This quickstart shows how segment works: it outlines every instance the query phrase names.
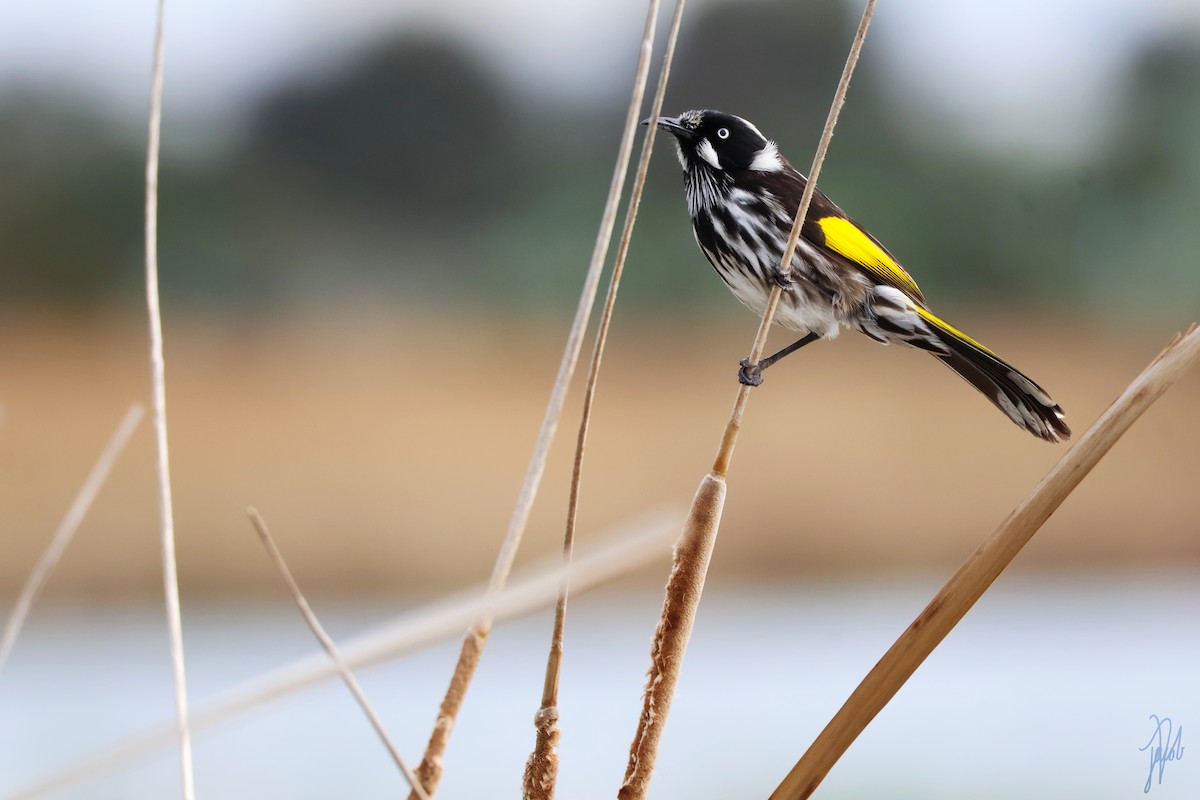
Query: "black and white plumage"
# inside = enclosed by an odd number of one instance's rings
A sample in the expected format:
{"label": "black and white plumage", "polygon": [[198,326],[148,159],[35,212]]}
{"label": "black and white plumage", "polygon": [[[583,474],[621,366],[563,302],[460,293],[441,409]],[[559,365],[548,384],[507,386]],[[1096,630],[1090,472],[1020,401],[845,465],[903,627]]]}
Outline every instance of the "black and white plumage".
{"label": "black and white plumage", "polygon": [[761,361],[757,370],[742,369],[741,381],[758,384],[760,370],[814,339],[836,337],[843,327],[851,327],[882,343],[897,342],[929,351],[976,388],[1019,426],[1041,439],[1056,442],[1071,436],[1062,411],[1045,390],[987,348],[930,312],[919,286],[880,243],[817,189],[815,193],[786,279],[779,269],[785,245],[807,181],[754,125],[740,117],[712,110],[698,110],[656,120],[657,126],[673,136],[684,175],[685,196],[696,240],[704,254],[736,297],[758,315],[762,315],[774,284],[784,288],[774,320],[783,327],[807,333],[799,342]]}

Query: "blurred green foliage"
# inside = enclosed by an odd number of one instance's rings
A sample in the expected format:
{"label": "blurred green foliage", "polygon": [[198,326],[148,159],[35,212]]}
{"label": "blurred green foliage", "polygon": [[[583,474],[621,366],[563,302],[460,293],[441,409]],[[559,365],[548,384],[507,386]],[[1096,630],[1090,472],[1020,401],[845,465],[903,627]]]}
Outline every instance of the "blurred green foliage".
{"label": "blurred green foliage", "polygon": [[[299,300],[326,293],[392,293],[401,301],[447,295],[526,309],[569,308],[591,249],[624,114],[619,101],[568,108],[502,83],[491,66],[456,41],[410,34],[375,45],[347,66],[276,88],[246,118],[235,146],[180,157],[168,149],[163,169],[160,225],[163,288],[174,299],[237,308]],[[821,183],[825,191],[885,242],[935,299],[949,295],[985,302],[1081,306],[1111,310],[1193,306],[1200,291],[1200,223],[1200,50],[1195,43],[1167,41],[1149,46],[1114,93],[1112,132],[1102,150],[1080,163],[1019,166],[968,145],[947,149],[936,120],[913,119],[913,110],[886,80],[888,67],[879,51],[867,46]],[[0,302],[38,301],[89,308],[139,295],[141,283],[142,130],[119,130],[84,103],[10,92],[0,104]],[[841,2],[757,2],[705,6],[685,27],[666,104],[669,112],[707,106],[745,115],[776,140],[802,171],[820,131],[854,23]],[[728,302],[690,238],[675,159],[660,142],[627,271],[626,298],[634,304]]]}

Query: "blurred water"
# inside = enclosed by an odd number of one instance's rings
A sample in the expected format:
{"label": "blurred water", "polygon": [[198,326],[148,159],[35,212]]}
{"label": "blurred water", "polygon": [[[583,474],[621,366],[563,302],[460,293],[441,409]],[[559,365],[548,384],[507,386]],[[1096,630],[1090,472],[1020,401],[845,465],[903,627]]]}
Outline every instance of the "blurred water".
{"label": "blurred water", "polygon": [[[1183,759],[1168,764],[1151,798],[1196,798],[1200,792],[1200,751],[1191,752],[1188,735],[1200,722],[1200,635],[1200,573],[1039,574],[1003,577],[852,747],[819,790],[817,797],[1006,798],[1020,796],[1141,797],[1149,770],[1150,715],[1169,716],[1185,729]],[[766,797],[870,667],[938,588],[945,576],[930,575],[785,586],[712,585],[701,609],[651,791],[653,798]],[[158,608],[99,607],[54,609],[37,613],[0,681],[0,798],[124,737],[170,718],[173,706],[164,628]],[[344,688],[330,682],[196,737],[197,792],[203,798],[365,798],[402,795],[401,779]],[[659,591],[649,588],[610,588],[577,599],[569,620],[563,693],[560,797],[614,797],[638,710],[648,639],[658,613]],[[518,797],[521,768],[534,738],[530,722],[540,695],[549,614],[543,613],[497,627],[452,741],[439,798]],[[316,649],[294,610],[284,605],[207,603],[185,611],[190,694],[195,708],[235,684]],[[456,641],[361,673],[362,683],[404,753],[417,762],[458,647]],[[176,757],[166,751],[151,761],[54,796],[65,798],[179,797]],[[334,637],[345,638],[402,610],[385,601],[314,603]]]}

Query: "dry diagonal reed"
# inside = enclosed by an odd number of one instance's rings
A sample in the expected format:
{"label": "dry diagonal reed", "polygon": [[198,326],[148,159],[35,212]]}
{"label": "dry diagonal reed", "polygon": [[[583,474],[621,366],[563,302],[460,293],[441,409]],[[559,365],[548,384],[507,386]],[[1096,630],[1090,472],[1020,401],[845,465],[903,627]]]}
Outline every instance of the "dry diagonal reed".
{"label": "dry diagonal reed", "polygon": [[[730,418],[725,428],[711,473],[704,478],[695,496],[689,516],[676,549],[675,563],[667,586],[662,615],[652,643],[651,661],[641,714],[631,747],[624,781],[618,793],[619,800],[643,800],[652,773],[671,700],[686,649],[718,531],[726,493],[725,478],[749,394],[749,386],[742,385],[739,389]],[[852,43],[809,174],[807,184],[779,267],[785,276],[790,270],[792,257],[840,111],[874,11],[875,0],[868,0]],[[760,359],[781,291],[778,286],[773,288],[748,360],[753,365]]]}
{"label": "dry diagonal reed", "polygon": [[263,519],[256,509],[250,507],[247,512],[253,526],[298,607],[299,611],[360,706],[414,793],[423,800],[429,800],[427,795],[402,757],[367,698],[358,681],[314,613],[286,564]]}
{"label": "dry diagonal reed", "polygon": [[[407,614],[343,643],[341,653],[351,669],[382,663],[458,634],[475,618],[486,587],[482,584]],[[571,574],[577,592],[644,567],[652,559],[666,552],[678,526],[678,512],[659,509],[629,521],[599,537],[601,543],[588,548],[577,557]],[[225,723],[264,705],[292,695],[335,676],[336,670],[324,654],[301,659],[249,682],[198,708],[191,717],[192,730],[198,731]],[[29,800],[111,773],[176,742],[177,726],[168,723],[120,742],[97,754],[60,769],[51,777],[7,795],[5,800]],[[553,604],[561,578],[561,566],[556,558],[522,569],[496,599],[496,619],[511,618]]]}
{"label": "dry diagonal reed", "polygon": [[[527,762],[523,782],[524,800],[549,800],[554,797],[558,762],[556,749],[559,737],[557,700],[562,664],[564,629],[570,582],[570,567],[573,553],[584,459],[596,388],[613,312],[650,164],[657,127],[652,124],[647,129],[594,346],[586,381],[569,494],[563,548],[564,573],[556,609],[540,707],[535,717],[536,740],[534,749]],[[663,56],[659,80],[650,113],[652,121],[661,113],[686,0],[677,0]]]}
{"label": "dry diagonal reed", "polygon": [[46,549],[39,559],[22,589],[0,637],[0,673],[21,630],[36,597],[68,546],[117,459],[123,450],[144,414],[144,407],[139,403],[134,403],[125,414],[76,496]]}
{"label": "dry diagonal reed", "polygon": [[431,795],[435,792],[441,776],[443,756],[455,721],[493,622],[495,597],[503,590],[526,526],[562,412],[568,387],[576,365],[614,226],[617,208],[630,161],[634,136],[646,84],[659,4],[657,0],[649,0],[645,26],[630,103],[598,235],[566,346],[527,473],[496,561],[479,617],[466,632],[457,662],[417,774],[422,784]]}
{"label": "dry diagonal reed", "polygon": [[770,800],[798,800],[809,797],[848,747],[1009,564],[1069,494],[1146,409],[1200,359],[1200,332],[1193,326],[1181,340],[1178,334],[1072,447],[1013,512],[956,573],[872,669],[772,795]]}
{"label": "dry diagonal reed", "polygon": [[145,279],[149,323],[153,418],[156,440],[161,539],[166,611],[169,631],[179,735],[182,788],[185,800],[191,800],[195,796],[186,687],[185,666],[175,547],[175,539],[168,450],[162,324],[159,294],[157,240],[158,182],[163,86],[163,34],[164,0],[159,0],[157,5],[152,74],[152,86],[148,125],[148,139],[145,178]]}

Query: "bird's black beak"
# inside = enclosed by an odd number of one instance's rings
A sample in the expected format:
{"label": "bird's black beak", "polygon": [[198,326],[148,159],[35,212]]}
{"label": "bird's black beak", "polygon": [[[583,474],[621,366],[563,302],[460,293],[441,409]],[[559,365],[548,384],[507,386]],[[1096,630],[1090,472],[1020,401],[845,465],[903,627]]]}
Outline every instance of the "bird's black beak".
{"label": "bird's black beak", "polygon": [[[690,141],[695,138],[695,134],[691,129],[681,125],[677,117],[664,117],[657,117],[656,125],[658,129],[668,132],[680,140]],[[650,124],[652,118],[648,118],[640,124],[645,125]]]}

